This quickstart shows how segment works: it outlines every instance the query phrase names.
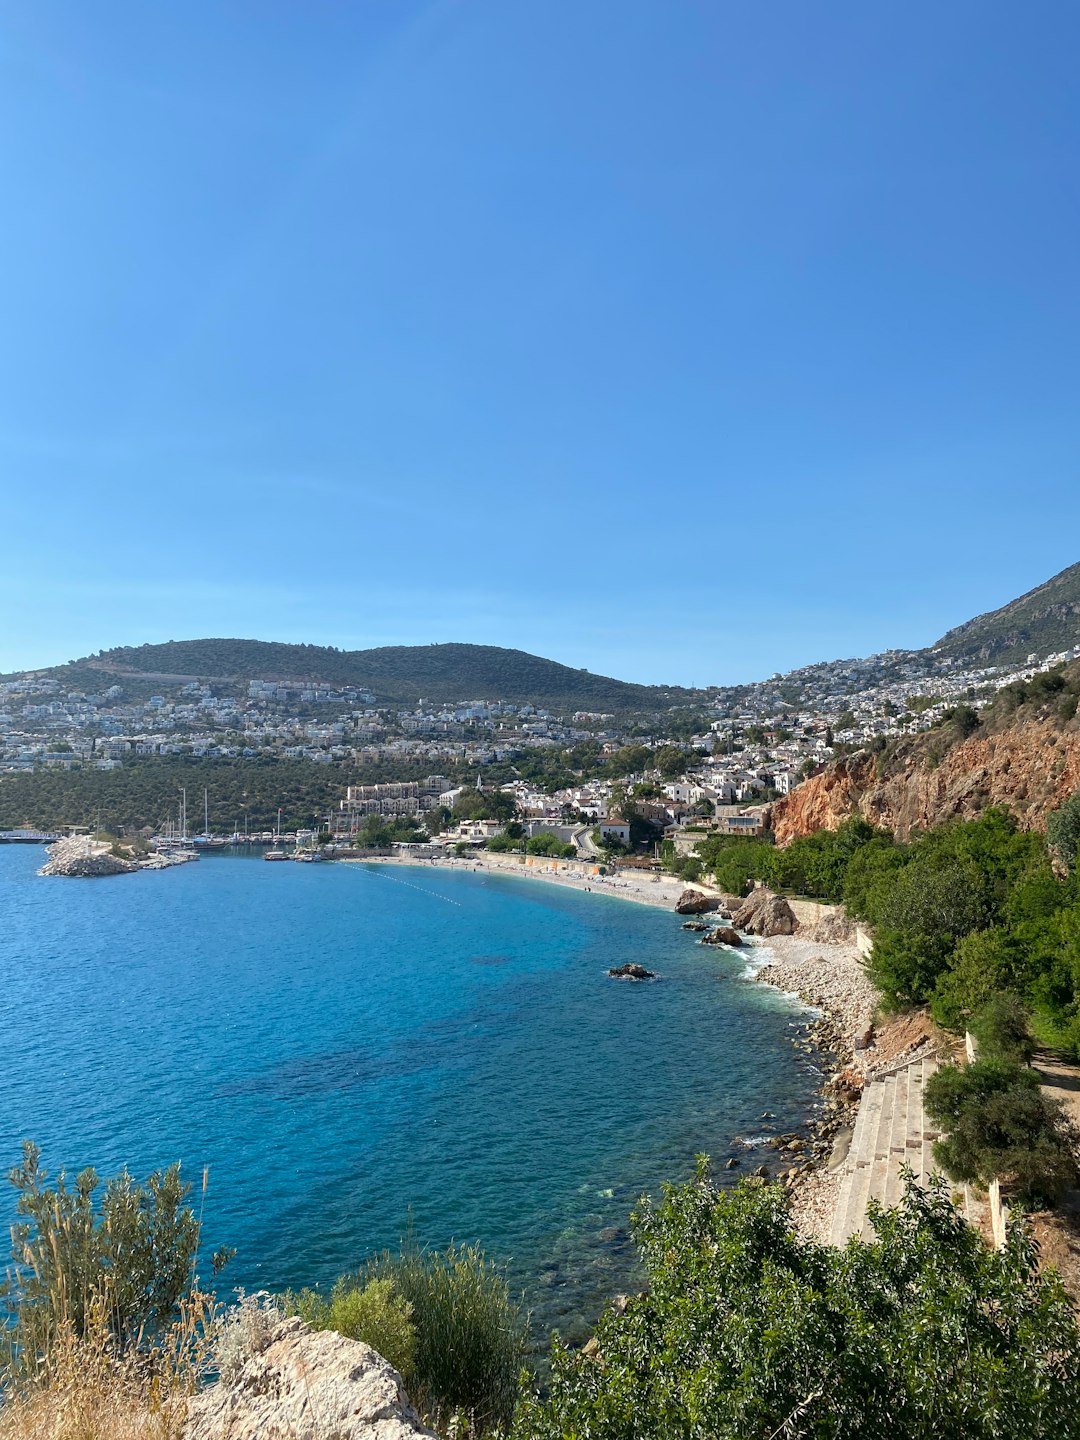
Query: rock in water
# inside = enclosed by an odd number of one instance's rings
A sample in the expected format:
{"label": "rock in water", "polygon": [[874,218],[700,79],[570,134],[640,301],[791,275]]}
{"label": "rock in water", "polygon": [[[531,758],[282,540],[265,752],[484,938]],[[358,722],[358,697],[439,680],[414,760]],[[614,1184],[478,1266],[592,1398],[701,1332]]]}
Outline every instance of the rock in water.
{"label": "rock in water", "polygon": [[717,926],[712,929],[703,938],[701,943],[711,945],[723,944],[731,946],[741,946],[743,942],[737,931],[729,926]]}
{"label": "rock in water", "polygon": [[646,980],[655,978],[654,974],[638,964],[630,962],[616,968],[609,969],[608,974],[610,978],[624,978],[634,980]]}
{"label": "rock in water", "polygon": [[686,888],[675,905],[676,913],[686,915],[696,915],[716,911],[721,903],[717,897],[707,895],[702,892]]}
{"label": "rock in water", "polygon": [[751,934],[767,937],[778,935],[792,935],[798,926],[797,918],[787,901],[765,889],[757,889],[746,899],[732,915],[732,924],[739,929]]}
{"label": "rock in water", "polygon": [[191,1400],[182,1440],[405,1440],[409,1437],[436,1437],[421,1422],[409,1401],[398,1373],[371,1347],[329,1331],[313,1332],[296,1316],[274,1327],[263,1350],[247,1359],[235,1378],[223,1379]]}

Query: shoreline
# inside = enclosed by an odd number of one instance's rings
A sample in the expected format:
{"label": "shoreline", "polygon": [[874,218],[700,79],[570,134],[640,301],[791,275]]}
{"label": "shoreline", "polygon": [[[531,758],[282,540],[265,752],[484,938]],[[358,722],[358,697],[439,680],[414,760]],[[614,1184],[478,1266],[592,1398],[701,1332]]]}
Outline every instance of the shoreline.
{"label": "shoreline", "polygon": [[817,941],[797,934],[769,939],[775,959],[761,968],[755,978],[791,995],[820,1011],[821,1018],[810,1026],[807,1039],[821,1066],[821,1112],[807,1123],[807,1152],[795,1158],[803,1160],[778,1176],[788,1189],[790,1217],[798,1230],[811,1239],[828,1240],[861,1091],[861,1080],[854,1080],[854,1073],[862,1070],[874,1034],[873,1019],[879,995],[867,976],[861,955],[853,942]]}
{"label": "shoreline", "polygon": [[[748,937],[740,952],[753,966],[748,981],[767,985],[819,1014],[794,1036],[792,1045],[815,1057],[821,1068],[818,1114],[809,1116],[801,1134],[777,1138],[770,1178],[787,1188],[792,1221],[804,1235],[824,1241],[828,1238],[864,1078],[877,1066],[893,1059],[889,1045],[879,1046],[873,1019],[881,1000],[867,973],[864,959],[854,939],[817,939],[811,927],[790,936]],[[538,857],[534,864],[488,858],[416,860],[396,856],[338,862],[494,873],[531,879],[667,910],[680,921],[674,906],[688,883],[663,874],[599,876],[579,862],[561,862]],[[713,886],[694,881],[693,888],[708,894],[719,894]]]}
{"label": "shoreline", "polygon": [[[374,856],[370,858],[349,858],[332,861],[337,864],[400,866],[425,870],[448,870],[462,872],[483,872],[537,880],[586,893],[601,894],[613,898],[670,910],[673,915],[675,903],[687,887],[687,883],[673,877],[653,872],[640,876],[631,872],[600,875],[597,867],[582,861],[561,861],[532,856],[528,862],[481,857],[461,858],[442,857],[432,860],[387,856]],[[694,882],[694,888],[709,894],[717,893],[713,888]]]}

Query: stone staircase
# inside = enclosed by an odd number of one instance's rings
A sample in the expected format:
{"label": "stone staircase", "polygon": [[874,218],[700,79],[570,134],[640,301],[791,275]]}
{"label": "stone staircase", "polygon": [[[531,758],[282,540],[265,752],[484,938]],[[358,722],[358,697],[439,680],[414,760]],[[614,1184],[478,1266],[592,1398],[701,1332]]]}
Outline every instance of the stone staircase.
{"label": "stone staircase", "polygon": [[933,1058],[925,1057],[898,1064],[872,1078],[863,1091],[848,1155],[842,1164],[841,1181],[830,1234],[830,1243],[841,1247],[853,1236],[870,1233],[866,1204],[871,1197],[888,1207],[898,1204],[903,1192],[902,1165],[909,1164],[918,1182],[925,1185],[934,1170],[932,1147],[939,1133],[930,1127],[922,1104],[923,1086],[938,1064]]}

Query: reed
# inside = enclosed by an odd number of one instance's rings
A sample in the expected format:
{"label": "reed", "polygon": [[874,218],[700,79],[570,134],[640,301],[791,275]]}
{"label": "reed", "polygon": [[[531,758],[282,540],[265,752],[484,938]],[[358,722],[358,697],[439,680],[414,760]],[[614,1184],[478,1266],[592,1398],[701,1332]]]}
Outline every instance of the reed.
{"label": "reed", "polygon": [[69,1188],[62,1173],[50,1187],[35,1146],[26,1146],[23,1163],[9,1177],[20,1193],[18,1222],[12,1229],[12,1261],[2,1288],[9,1319],[0,1336],[0,1440],[174,1440],[179,1435],[189,1398],[210,1363],[217,1302],[197,1283],[199,1221],[186,1203],[190,1188],[180,1183],[178,1168],[151,1177],[145,1186],[134,1185],[126,1174],[108,1183],[96,1204],[97,1176],[85,1170]]}
{"label": "reed", "polygon": [[516,1404],[526,1343],[529,1316],[510,1292],[502,1269],[485,1257],[479,1247],[451,1245],[444,1251],[427,1251],[407,1242],[398,1255],[386,1252],[369,1262],[359,1279],[362,1284],[375,1280],[389,1280],[394,1292],[409,1305],[416,1334],[413,1400],[437,1430],[461,1430],[465,1416],[469,1432],[481,1433],[509,1425]]}

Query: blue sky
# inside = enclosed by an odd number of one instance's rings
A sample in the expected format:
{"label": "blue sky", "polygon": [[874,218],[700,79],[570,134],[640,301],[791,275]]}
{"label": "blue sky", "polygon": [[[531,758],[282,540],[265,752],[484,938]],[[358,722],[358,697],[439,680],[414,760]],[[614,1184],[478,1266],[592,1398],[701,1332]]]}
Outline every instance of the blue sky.
{"label": "blue sky", "polygon": [[677,0],[301,0],[9,1],[0,13],[0,670],[56,662],[116,644],[223,634],[358,646],[454,640],[512,645],[632,680],[696,683],[745,680],[814,660],[931,642],[950,625],[1004,602],[1080,558],[1080,310],[1078,8],[1070,3],[735,3]]}

